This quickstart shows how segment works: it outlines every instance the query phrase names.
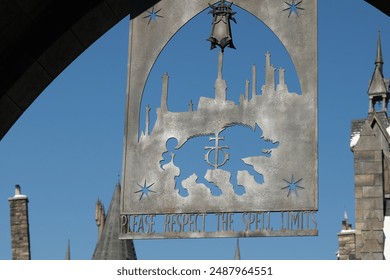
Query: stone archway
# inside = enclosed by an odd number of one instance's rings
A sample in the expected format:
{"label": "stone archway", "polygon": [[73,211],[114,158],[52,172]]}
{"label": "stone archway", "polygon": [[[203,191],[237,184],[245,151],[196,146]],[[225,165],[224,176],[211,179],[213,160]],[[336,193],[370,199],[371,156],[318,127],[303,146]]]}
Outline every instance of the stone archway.
{"label": "stone archway", "polygon": [[72,62],[92,44],[106,32],[126,16],[130,14],[133,19],[158,2],[159,0],[138,1],[118,0],[90,0],[86,1],[44,0],[28,1],[10,0],[0,2],[0,74],[1,78],[0,89],[0,141],[24,112],[49,84]]}

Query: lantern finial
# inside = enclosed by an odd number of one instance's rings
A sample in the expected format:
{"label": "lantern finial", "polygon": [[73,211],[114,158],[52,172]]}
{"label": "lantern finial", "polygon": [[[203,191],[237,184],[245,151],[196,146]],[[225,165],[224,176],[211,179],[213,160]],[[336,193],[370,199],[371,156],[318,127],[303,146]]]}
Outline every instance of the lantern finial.
{"label": "lantern finial", "polygon": [[212,29],[210,37],[207,40],[211,42],[211,49],[213,49],[218,45],[223,53],[225,47],[227,46],[231,48],[236,49],[233,43],[230,24],[230,19],[236,23],[234,16],[237,12],[233,12],[231,8],[234,3],[227,5],[224,0],[221,0],[218,5],[213,5],[209,4],[210,8],[212,9],[209,13],[213,15]]}

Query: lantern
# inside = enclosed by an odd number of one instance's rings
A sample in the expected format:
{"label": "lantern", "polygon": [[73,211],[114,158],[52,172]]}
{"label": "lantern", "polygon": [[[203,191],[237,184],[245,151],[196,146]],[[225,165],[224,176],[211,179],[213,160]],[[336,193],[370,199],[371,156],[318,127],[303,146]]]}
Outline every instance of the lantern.
{"label": "lantern", "polygon": [[212,10],[209,13],[213,15],[212,29],[210,37],[207,40],[211,42],[211,49],[213,49],[218,45],[223,53],[225,46],[236,49],[233,43],[230,24],[230,20],[232,20],[236,23],[235,17],[233,17],[236,12],[233,12],[231,8],[233,4],[227,5],[224,0],[222,0],[217,6],[208,4]]}

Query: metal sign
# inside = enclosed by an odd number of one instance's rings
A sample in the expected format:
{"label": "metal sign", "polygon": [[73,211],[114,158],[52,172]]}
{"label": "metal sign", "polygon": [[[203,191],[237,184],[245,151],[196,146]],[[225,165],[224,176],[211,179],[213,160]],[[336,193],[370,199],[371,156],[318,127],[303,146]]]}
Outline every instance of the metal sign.
{"label": "metal sign", "polygon": [[[265,54],[265,80],[260,93],[253,91],[250,96],[248,82],[245,93],[240,98],[239,104],[229,99],[226,94],[227,83],[223,78],[223,50],[225,46],[233,47],[229,22],[234,14],[232,4],[226,6],[224,26],[216,26],[225,15],[217,14],[219,5],[225,5],[225,1],[174,0],[161,0],[153,9],[153,14],[164,19],[157,25],[149,25],[146,19],[151,16],[150,10],[131,20],[129,65],[121,210],[121,238],[185,238],[208,237],[273,236],[317,235],[317,223],[314,217],[318,207],[317,104],[317,1],[283,1],[275,0],[253,1],[238,0],[233,3],[261,19],[275,33],[286,48],[295,66],[303,94],[290,93],[284,79],[284,69],[279,69],[279,81],[275,83],[275,69],[272,65],[270,53]],[[216,76],[214,97],[200,97],[195,107],[191,102],[187,112],[171,111],[168,107],[168,74],[164,74],[160,108],[146,108],[146,124],[140,124],[140,106],[146,79],[157,56],[173,35],[188,21],[211,4],[213,16],[212,47],[219,46],[222,50],[217,58],[218,70]],[[190,173],[185,174],[180,158],[182,152],[190,148],[193,141],[204,143],[194,157],[184,163],[194,168]],[[231,131],[244,137],[234,145],[224,144]],[[149,113],[155,109],[157,116],[156,123],[150,124]],[[229,162],[236,162],[239,167],[232,169],[227,167]],[[290,17],[293,13],[297,14],[292,25]],[[255,84],[256,68],[252,69]],[[170,17],[164,17],[156,11],[164,13]],[[221,30],[227,30],[226,35],[221,34]]]}

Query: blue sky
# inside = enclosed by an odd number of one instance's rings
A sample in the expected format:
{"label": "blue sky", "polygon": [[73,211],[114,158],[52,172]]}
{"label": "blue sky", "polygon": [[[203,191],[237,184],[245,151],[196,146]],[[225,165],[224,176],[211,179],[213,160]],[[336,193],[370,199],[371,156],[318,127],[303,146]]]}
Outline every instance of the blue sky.
{"label": "blue sky", "polygon": [[[11,251],[8,197],[13,197],[15,184],[21,184],[22,192],[29,197],[31,249],[33,259],[64,259],[67,240],[71,240],[72,259],[91,259],[97,238],[97,229],[94,219],[95,202],[100,197],[107,209],[122,167],[122,155],[125,107],[129,18],[127,17],[109,31],[68,67],[35,101],[0,142],[0,259],[11,259]],[[318,237],[268,238],[252,238],[240,239],[241,255],[243,259],[334,259],[337,248],[337,234],[341,228],[341,220],[346,209],[352,223],[354,216],[353,156],[349,148],[349,133],[352,119],[366,118],[368,109],[367,86],[373,72],[378,31],[381,30],[385,76],[389,78],[390,48],[390,19],[364,1],[329,1],[319,1],[319,180]],[[173,110],[186,109],[191,94],[211,95],[217,71],[217,52],[209,50],[209,44],[205,39],[209,37],[211,16],[204,13],[193,20],[180,31],[163,51],[151,72],[144,94],[146,104],[158,104],[161,91],[161,76],[168,70],[170,77],[170,105]],[[228,85],[228,94],[237,95],[244,92],[245,79],[250,78],[251,64],[257,64],[259,86],[263,83],[264,52],[271,51],[273,65],[286,68],[286,81],[291,91],[300,91],[294,69],[284,48],[267,27],[242,10],[236,8],[237,25],[233,25],[233,34],[236,50],[226,49],[224,61],[224,77]],[[139,259],[233,259],[236,239],[197,239],[193,240],[150,240],[134,241]]]}

